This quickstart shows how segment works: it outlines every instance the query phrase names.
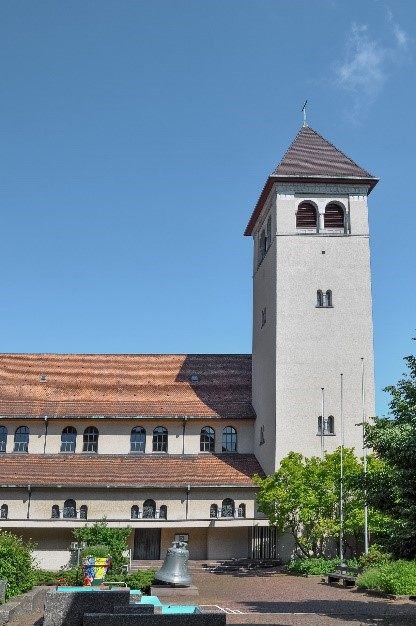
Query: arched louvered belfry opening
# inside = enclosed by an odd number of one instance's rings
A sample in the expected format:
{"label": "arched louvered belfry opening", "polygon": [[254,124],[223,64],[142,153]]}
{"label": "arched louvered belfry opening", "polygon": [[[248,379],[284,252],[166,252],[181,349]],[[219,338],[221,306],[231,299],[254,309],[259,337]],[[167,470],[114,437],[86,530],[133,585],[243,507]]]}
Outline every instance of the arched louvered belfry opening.
{"label": "arched louvered belfry opening", "polygon": [[6,504],[2,504],[0,508],[0,518],[3,519],[7,519],[8,517],[8,505]]}
{"label": "arched louvered belfry opening", "polygon": [[56,504],[52,506],[51,515],[52,519],[56,519],[60,518],[60,510],[58,505]]}
{"label": "arched louvered belfry opening", "polygon": [[131,508],[131,519],[138,519],[139,517],[139,508],[137,505],[133,505]]}
{"label": "arched louvered belfry opening", "polygon": [[310,229],[317,228],[317,212],[316,208],[312,203],[308,202],[302,202],[299,206],[296,215],[296,228],[306,229]]}
{"label": "arched louvered belfry opening", "polygon": [[80,519],[88,520],[87,519],[88,515],[88,509],[87,505],[81,505],[80,510]]}
{"label": "arched louvered belfry opening", "polygon": [[343,207],[336,203],[330,203],[325,207],[324,222],[324,227],[332,229],[344,229],[345,215]]}
{"label": "arched louvered belfry opening", "polygon": [[167,520],[167,506],[165,505],[161,505],[159,513],[159,518],[162,519]]}
{"label": "arched louvered belfry opening", "polygon": [[210,505],[210,518],[217,518],[218,516],[218,505],[214,503]]}

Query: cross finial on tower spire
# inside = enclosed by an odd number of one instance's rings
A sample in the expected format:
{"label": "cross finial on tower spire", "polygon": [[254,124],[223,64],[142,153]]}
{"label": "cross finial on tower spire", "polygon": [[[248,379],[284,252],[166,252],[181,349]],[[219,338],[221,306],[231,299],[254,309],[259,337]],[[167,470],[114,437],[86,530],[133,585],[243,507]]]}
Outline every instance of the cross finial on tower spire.
{"label": "cross finial on tower spire", "polygon": [[306,112],[306,108],[308,100],[306,99],[303,106],[301,110],[303,113],[303,126],[306,127],[308,126],[307,121]]}

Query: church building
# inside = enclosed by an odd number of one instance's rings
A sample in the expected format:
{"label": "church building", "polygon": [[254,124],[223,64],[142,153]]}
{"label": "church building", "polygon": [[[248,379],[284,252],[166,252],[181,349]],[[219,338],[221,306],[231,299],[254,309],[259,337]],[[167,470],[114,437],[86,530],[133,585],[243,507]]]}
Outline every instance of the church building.
{"label": "church building", "polygon": [[305,124],[272,174],[268,177],[244,234],[253,237],[253,355],[217,354],[168,355],[0,354],[0,526],[37,543],[36,555],[40,566],[56,570],[70,561],[71,529],[106,518],[110,527],[131,527],[130,548],[133,560],[160,559],[178,535],[189,542],[190,559],[250,558],[289,558],[292,546],[285,536],[279,536],[257,509],[254,476],[274,473],[284,455],[293,450],[311,457],[334,451],[342,442],[362,453],[362,429],[357,425],[364,416],[374,416],[374,374],[370,260],[367,198],[378,180]]}

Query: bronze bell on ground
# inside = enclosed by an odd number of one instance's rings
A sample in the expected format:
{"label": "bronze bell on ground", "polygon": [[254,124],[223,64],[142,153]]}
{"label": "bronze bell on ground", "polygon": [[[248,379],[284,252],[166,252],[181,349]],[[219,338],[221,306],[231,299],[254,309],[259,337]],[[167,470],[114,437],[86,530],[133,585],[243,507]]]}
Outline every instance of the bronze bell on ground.
{"label": "bronze bell on ground", "polygon": [[171,548],[168,548],[164,562],[160,570],[156,573],[155,577],[156,581],[161,581],[169,584],[173,586],[182,586],[187,587],[191,585],[191,578],[188,572],[187,563],[188,565],[189,553],[186,542],[174,541]]}

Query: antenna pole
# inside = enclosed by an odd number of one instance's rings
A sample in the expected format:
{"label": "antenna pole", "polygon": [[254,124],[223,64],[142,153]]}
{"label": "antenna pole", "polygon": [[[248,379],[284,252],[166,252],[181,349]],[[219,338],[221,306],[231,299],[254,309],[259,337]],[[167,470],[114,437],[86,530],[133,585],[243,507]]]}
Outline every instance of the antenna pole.
{"label": "antenna pole", "polygon": [[343,404],[343,375],[341,372],[340,377],[340,404],[341,436],[340,459],[340,530],[339,545],[340,559],[342,565],[344,558],[343,547],[344,514],[343,499],[343,461],[344,439],[344,427]]}
{"label": "antenna pole", "polygon": [[366,425],[365,408],[365,397],[364,374],[364,358],[361,358],[361,388],[362,414],[363,436],[363,465],[365,486],[364,495],[365,500],[364,505],[364,551],[366,556],[368,553],[368,516],[367,493],[366,481],[367,475],[367,447],[365,441],[365,429]]}
{"label": "antenna pole", "polygon": [[321,427],[321,433],[320,431],[321,439],[321,459],[325,458],[324,457],[324,388],[321,388],[322,396],[322,406]]}

